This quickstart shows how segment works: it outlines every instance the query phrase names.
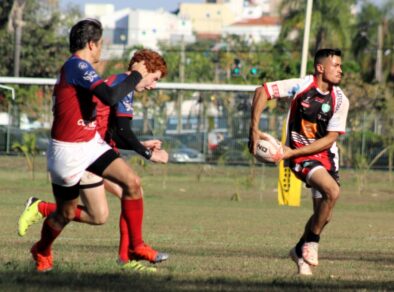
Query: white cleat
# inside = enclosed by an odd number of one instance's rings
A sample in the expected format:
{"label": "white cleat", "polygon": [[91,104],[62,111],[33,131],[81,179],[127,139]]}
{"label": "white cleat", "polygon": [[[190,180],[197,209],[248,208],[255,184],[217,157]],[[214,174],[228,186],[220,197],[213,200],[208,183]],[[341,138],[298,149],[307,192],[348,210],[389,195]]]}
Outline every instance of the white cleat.
{"label": "white cleat", "polygon": [[298,274],[304,276],[312,276],[312,272],[311,268],[309,264],[305,262],[303,258],[300,258],[296,255],[295,247],[291,249],[289,255],[294,262],[296,263],[298,270]]}
{"label": "white cleat", "polygon": [[306,242],[302,247],[302,256],[305,262],[307,262],[309,265],[316,266],[318,265],[318,250],[319,244],[316,242]]}

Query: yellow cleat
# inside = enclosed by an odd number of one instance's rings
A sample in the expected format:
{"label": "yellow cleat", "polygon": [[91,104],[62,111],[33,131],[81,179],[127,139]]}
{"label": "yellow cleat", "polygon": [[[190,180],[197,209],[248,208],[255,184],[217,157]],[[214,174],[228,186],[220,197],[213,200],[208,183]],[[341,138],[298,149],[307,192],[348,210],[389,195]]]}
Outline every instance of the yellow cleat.
{"label": "yellow cleat", "polygon": [[37,198],[33,197],[30,197],[27,201],[25,205],[25,208],[18,221],[18,235],[22,237],[26,234],[27,230],[31,225],[36,223],[43,219],[44,218],[42,214],[40,213],[38,209],[38,204],[42,201]]}
{"label": "yellow cleat", "polygon": [[127,262],[123,262],[119,260],[117,262],[120,266],[122,270],[128,271],[132,271],[144,273],[154,273],[158,270],[154,267],[147,267],[135,260],[131,260]]}

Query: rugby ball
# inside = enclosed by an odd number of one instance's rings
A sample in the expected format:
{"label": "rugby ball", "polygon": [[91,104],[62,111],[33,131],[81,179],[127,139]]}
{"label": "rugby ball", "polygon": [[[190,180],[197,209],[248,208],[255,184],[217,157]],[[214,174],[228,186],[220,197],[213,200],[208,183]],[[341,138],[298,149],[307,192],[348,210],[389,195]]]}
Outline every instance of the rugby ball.
{"label": "rugby ball", "polygon": [[260,140],[257,142],[256,149],[255,157],[258,161],[266,163],[275,163],[277,162],[282,158],[283,154],[283,149],[282,145],[279,141],[272,137],[274,139],[266,140]]}

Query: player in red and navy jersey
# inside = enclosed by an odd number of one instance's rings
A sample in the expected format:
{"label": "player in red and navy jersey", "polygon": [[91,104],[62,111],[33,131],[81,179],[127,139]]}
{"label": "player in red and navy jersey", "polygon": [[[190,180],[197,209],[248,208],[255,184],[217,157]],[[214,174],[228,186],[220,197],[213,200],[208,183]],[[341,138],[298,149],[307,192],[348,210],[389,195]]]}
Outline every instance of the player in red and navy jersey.
{"label": "player in red and navy jersey", "polygon": [[256,89],[253,99],[252,108],[252,116],[250,132],[250,152],[255,153],[257,139],[267,139],[266,135],[258,129],[259,120],[268,100],[292,97],[287,123],[287,137],[284,156],[295,175],[311,187],[314,206],[314,212],[306,224],[302,237],[290,253],[291,257],[297,263],[299,274],[306,275],[312,275],[311,266],[318,266],[318,245],[322,231],[331,218],[334,206],[339,197],[340,192],[338,171],[339,167],[338,149],[336,143],[339,135],[344,134],[346,129],[346,122],[349,105],[348,100],[338,85],[342,77],[341,51],[336,49],[320,49],[315,55],[314,63],[315,73],[302,79],[293,79],[269,82]]}
{"label": "player in red and navy jersey", "polygon": [[[133,116],[133,98],[134,92],[131,92],[112,107],[105,106],[99,99],[95,99],[97,106],[97,130],[102,137],[107,137],[107,141],[114,148],[133,150],[153,162],[165,164],[168,160],[168,153],[161,148],[161,140],[152,140],[139,142],[130,127],[130,121]],[[142,242],[142,221],[143,207],[142,200],[135,200],[136,209],[132,212],[136,223],[133,229],[134,234],[130,237],[123,213],[120,217],[120,239],[118,263],[125,269],[147,272],[153,272],[157,269],[151,267],[146,267],[135,261],[142,259],[156,263],[167,259],[168,255],[164,253],[159,253]],[[80,180],[80,195],[84,206],[78,206],[74,221],[96,225],[105,224],[109,211],[105,193],[105,189],[121,199],[122,191],[120,186],[86,171]],[[156,52],[149,50],[140,50],[135,53],[129,64],[129,70],[136,63],[143,61],[148,70],[147,78],[136,85],[136,92],[155,88],[157,80],[165,76],[167,72],[166,64],[163,58]],[[32,196],[26,203],[26,207],[18,221],[18,234],[23,237],[31,225],[48,216],[56,210],[56,204],[39,200]],[[108,78],[105,82],[111,86],[115,86],[127,77],[126,72]]]}
{"label": "player in red and navy jersey", "polygon": [[146,89],[161,76],[161,71],[154,74],[147,74],[145,66],[142,62],[134,64],[131,73],[118,85],[110,87],[100,78],[92,66],[100,61],[103,29],[99,21],[92,19],[85,19],[74,25],[70,32],[70,51],[73,55],[63,66],[54,91],[54,121],[47,153],[48,159],[48,169],[51,176],[53,192],[56,200],[57,208],[55,212],[45,219],[41,233],[41,239],[33,245],[31,252],[36,263],[36,269],[40,272],[45,272],[53,269],[52,244],[67,224],[74,219],[78,211],[78,199],[80,187],[80,181],[86,169],[95,174],[118,184],[122,189],[121,208],[130,234],[134,232],[133,215],[134,210],[140,208],[142,195],[142,190],[139,178],[128,165],[99,135],[96,128],[96,105],[93,99],[93,94],[102,102],[109,106],[114,105],[121,99],[139,86]]}

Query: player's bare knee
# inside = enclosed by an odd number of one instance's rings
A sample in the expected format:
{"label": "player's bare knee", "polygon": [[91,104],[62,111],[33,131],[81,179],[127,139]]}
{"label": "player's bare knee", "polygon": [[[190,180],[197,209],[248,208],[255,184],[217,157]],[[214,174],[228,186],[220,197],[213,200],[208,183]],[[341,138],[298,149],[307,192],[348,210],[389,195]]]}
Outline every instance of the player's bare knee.
{"label": "player's bare knee", "polygon": [[129,198],[137,199],[141,197],[142,196],[141,191],[141,180],[139,176],[133,176],[128,179],[126,185],[124,186],[128,189],[127,190],[126,196],[131,197]]}
{"label": "player's bare knee", "polygon": [[340,191],[339,186],[335,184],[331,187],[330,188],[326,193],[327,195],[327,199],[332,202],[334,203],[339,199],[340,195]]}
{"label": "player's bare knee", "polygon": [[97,225],[102,225],[106,223],[109,215],[109,211],[107,210],[99,210],[99,211],[95,213],[92,217],[92,224]]}

